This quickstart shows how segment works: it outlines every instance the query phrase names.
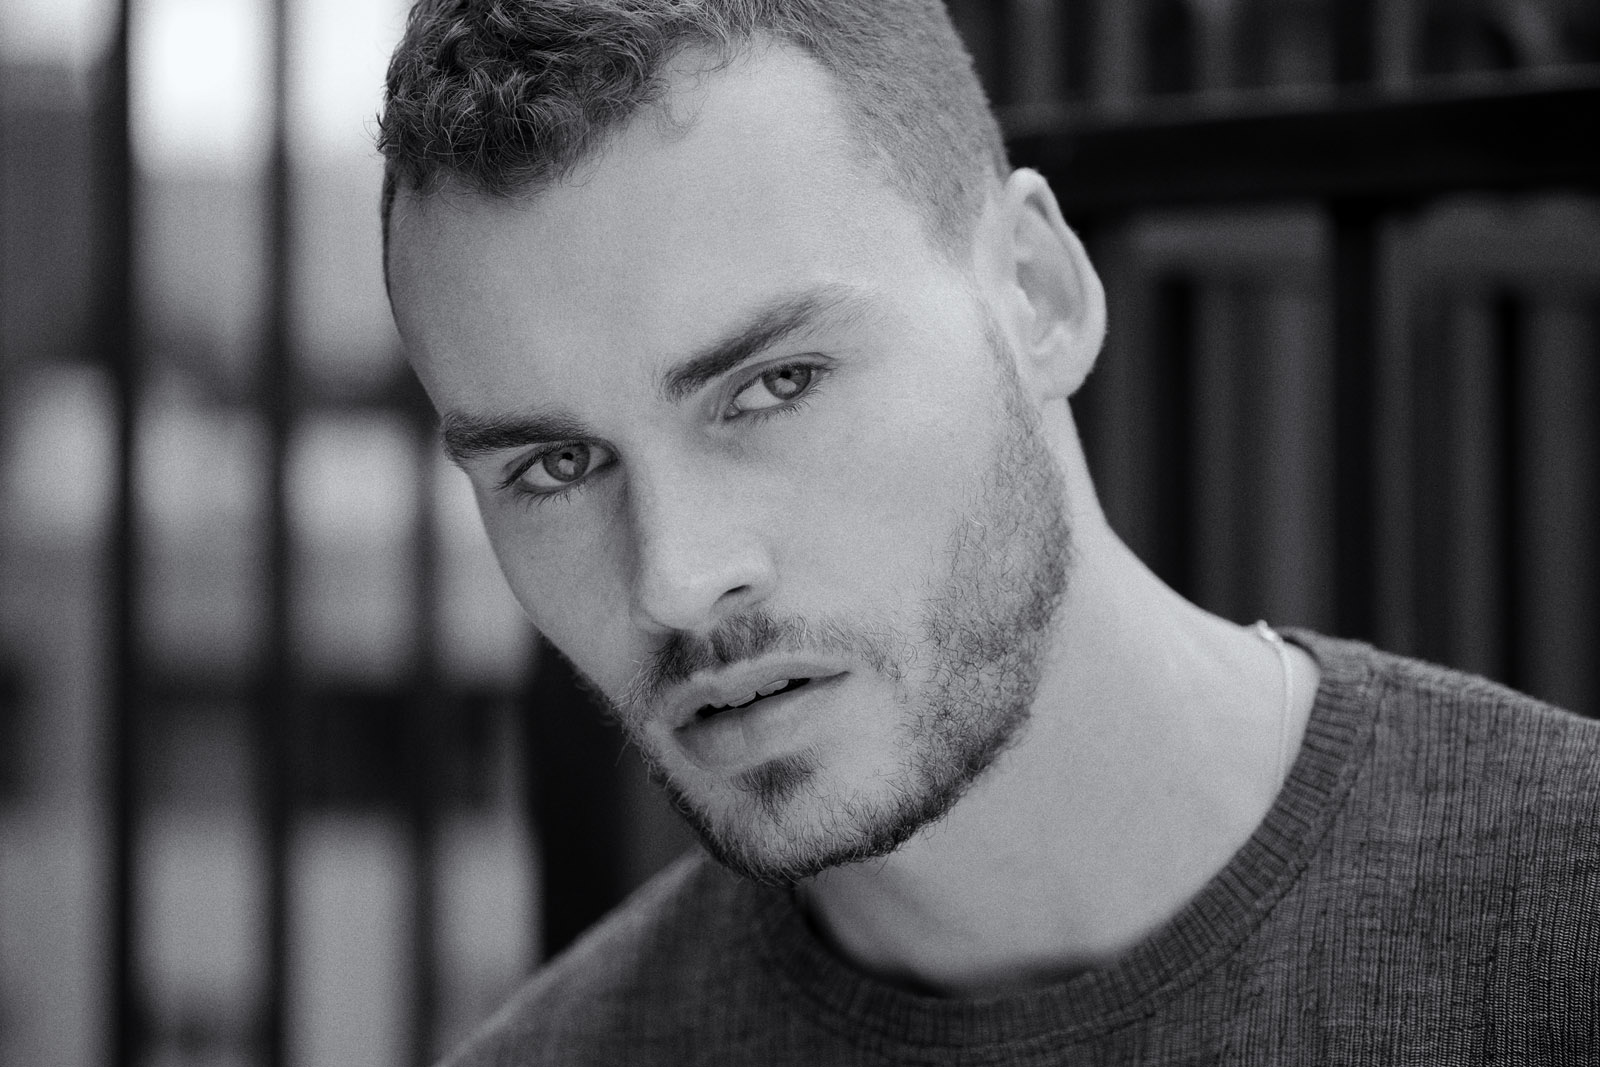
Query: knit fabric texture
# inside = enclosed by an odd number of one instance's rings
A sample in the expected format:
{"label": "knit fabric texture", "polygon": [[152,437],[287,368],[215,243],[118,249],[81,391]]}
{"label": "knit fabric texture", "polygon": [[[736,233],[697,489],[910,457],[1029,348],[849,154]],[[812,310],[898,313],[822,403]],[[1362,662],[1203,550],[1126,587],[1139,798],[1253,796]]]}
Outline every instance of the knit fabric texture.
{"label": "knit fabric texture", "polygon": [[1177,915],[1118,961],[1052,985],[984,999],[944,999],[907,992],[861,974],[819,942],[787,893],[742,882],[697,854],[667,869],[528,983],[479,1035],[446,1062],[452,1067],[562,1065],[1055,1065],[1337,1064],[1341,1065],[1600,1064],[1600,724],[1546,706],[1487,681],[1305,632],[1287,632],[1320,663],[1322,680],[1302,747],[1280,794],[1252,838]]}

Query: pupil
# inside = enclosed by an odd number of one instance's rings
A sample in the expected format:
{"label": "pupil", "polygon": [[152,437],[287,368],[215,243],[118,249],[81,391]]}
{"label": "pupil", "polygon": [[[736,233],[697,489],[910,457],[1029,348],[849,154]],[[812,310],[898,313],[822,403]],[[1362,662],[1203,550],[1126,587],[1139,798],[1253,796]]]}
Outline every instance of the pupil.
{"label": "pupil", "polygon": [[768,375],[766,383],[772,394],[780,399],[789,399],[801,392],[809,381],[811,373],[810,368],[800,367],[792,367],[772,372]]}
{"label": "pupil", "polygon": [[585,474],[589,461],[589,450],[586,445],[572,444],[547,454],[541,462],[545,470],[551,477],[561,481],[571,481]]}

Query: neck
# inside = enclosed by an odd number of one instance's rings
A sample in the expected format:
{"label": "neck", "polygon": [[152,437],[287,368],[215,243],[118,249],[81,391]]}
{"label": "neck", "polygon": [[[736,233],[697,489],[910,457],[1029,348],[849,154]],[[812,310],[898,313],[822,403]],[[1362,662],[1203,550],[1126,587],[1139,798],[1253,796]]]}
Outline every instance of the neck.
{"label": "neck", "polygon": [[1227,623],[1187,603],[1160,582],[1113,535],[1096,511],[1075,516],[1073,583],[1061,611],[1053,652],[1022,739],[991,766],[949,814],[885,859],[829,870],[800,887],[800,898],[824,938],[864,969],[902,985],[949,995],[968,995],[1045,982],[1110,962],[1153,932],[1218,872],[1258,827],[1281,785],[1280,747],[1284,729],[1295,752],[1316,687],[1315,667],[1307,654],[1294,649],[1295,693],[1287,719],[1278,654],[1251,629]]}

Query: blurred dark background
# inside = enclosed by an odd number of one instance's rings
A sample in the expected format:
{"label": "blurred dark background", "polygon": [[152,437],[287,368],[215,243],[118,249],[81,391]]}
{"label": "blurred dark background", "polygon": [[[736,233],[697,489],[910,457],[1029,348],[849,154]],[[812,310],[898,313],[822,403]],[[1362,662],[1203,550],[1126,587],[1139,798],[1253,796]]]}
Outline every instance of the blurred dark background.
{"label": "blurred dark background", "polygon": [[[379,278],[373,130],[383,67],[405,15],[401,0],[6,0],[0,14],[0,1064],[338,1065],[423,1063],[460,1037],[542,959],[688,843],[637,765],[529,630],[499,579],[463,480],[439,459],[429,410],[400,361]],[[951,0],[1021,162],[1047,172],[1107,281],[1113,318],[1107,352],[1077,407],[1112,524],[1178,589],[1225,617],[1315,627],[1480,672],[1593,716],[1600,704],[1600,106],[1600,6],[1579,0]]]}

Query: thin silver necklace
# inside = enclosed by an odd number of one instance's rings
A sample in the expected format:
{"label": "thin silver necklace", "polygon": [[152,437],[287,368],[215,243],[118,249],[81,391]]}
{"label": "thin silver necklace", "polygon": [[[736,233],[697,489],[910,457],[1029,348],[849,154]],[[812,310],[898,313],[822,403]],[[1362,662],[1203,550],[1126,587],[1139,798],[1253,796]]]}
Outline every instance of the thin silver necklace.
{"label": "thin silver necklace", "polygon": [[1283,681],[1283,699],[1278,728],[1278,754],[1276,783],[1281,783],[1284,779],[1288,763],[1288,727],[1293,698],[1293,673],[1292,660],[1284,640],[1265,620],[1259,620],[1253,625],[1257,635],[1275,649],[1281,666]]}

